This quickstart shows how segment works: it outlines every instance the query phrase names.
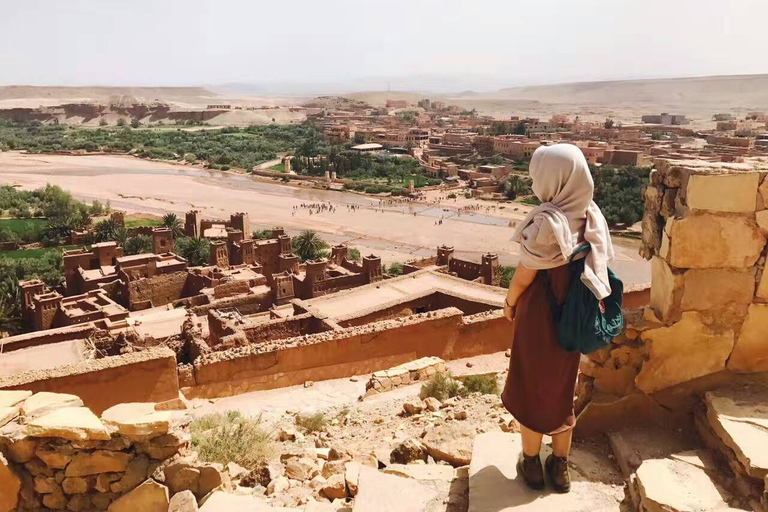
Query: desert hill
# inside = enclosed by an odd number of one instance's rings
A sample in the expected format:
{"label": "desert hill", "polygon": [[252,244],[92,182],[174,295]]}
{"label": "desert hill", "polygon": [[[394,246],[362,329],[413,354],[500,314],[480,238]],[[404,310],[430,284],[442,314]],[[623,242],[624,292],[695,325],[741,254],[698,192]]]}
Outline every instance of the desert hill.
{"label": "desert hill", "polygon": [[11,107],[25,107],[52,106],[67,103],[90,102],[107,104],[112,103],[128,104],[133,103],[140,103],[163,102],[187,106],[192,105],[203,105],[217,99],[218,95],[200,87],[121,87],[92,86],[80,87],[50,86],[9,85],[11,86],[0,86],[0,106]]}

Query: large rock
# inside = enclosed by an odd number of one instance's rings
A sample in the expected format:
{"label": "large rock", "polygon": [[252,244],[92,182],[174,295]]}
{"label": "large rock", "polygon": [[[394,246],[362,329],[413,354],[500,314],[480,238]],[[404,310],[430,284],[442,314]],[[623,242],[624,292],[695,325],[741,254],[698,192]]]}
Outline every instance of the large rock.
{"label": "large rock", "polygon": [[156,411],[154,403],[126,403],[116,405],[104,411],[101,418],[106,425],[115,429],[117,433],[127,437],[138,438],[150,438],[166,434],[170,427],[172,416],[171,411]]}
{"label": "large rock", "polygon": [[285,476],[291,479],[301,481],[309,480],[318,474],[318,469],[316,464],[311,460],[305,457],[301,457],[299,458],[293,458],[289,459],[285,466]]}
{"label": "large rock", "polygon": [[362,512],[423,512],[431,501],[437,497],[436,491],[413,480],[383,473],[377,470],[363,466],[360,470],[358,489],[353,511]]}
{"label": "large rock", "polygon": [[123,496],[109,506],[108,512],[168,512],[169,504],[169,497],[168,488],[152,480],[147,481]]}
{"label": "large rock", "polygon": [[694,174],[689,177],[686,190],[686,202],[689,208],[693,209],[726,212],[750,213],[755,211],[760,177],[760,173],[742,173],[738,174]]}
{"label": "large rock", "polygon": [[76,477],[100,474],[100,473],[119,472],[125,471],[131,456],[127,453],[102,450],[98,450],[93,452],[80,452],[75,455],[65,471],[66,477]]}
{"label": "large rock", "polygon": [[206,495],[215,490],[220,490],[226,492],[231,491],[232,485],[230,477],[228,473],[221,464],[214,463],[210,463],[198,467],[200,474],[198,486],[198,496],[202,498]]}
{"label": "large rock", "polygon": [[8,445],[7,450],[7,457],[13,462],[22,464],[30,461],[35,458],[40,441],[38,438],[22,438]]}
{"label": "large rock", "polygon": [[750,304],[746,319],[743,325],[731,356],[728,362],[728,369],[737,372],[757,372],[768,371],[768,335],[768,304]]}
{"label": "large rock", "polygon": [[474,428],[464,423],[458,423],[454,422],[437,426],[429,431],[422,441],[431,455],[435,460],[447,462],[452,465],[457,466],[467,465],[471,462],[473,441],[476,434]]}
{"label": "large rock", "polygon": [[685,381],[722,370],[734,346],[734,332],[730,329],[717,330],[704,324],[704,318],[697,312],[684,312],[679,322],[670,327],[662,327],[645,331],[642,335],[642,340],[650,345],[649,359],[644,363],[636,379],[636,386],[646,393],[651,393]]}
{"label": "large rock", "polygon": [[0,390],[0,409],[8,407],[13,407],[18,405],[32,395],[32,391],[18,390]]}
{"label": "large rock", "polygon": [[390,455],[390,463],[407,464],[417,461],[422,461],[426,462],[429,454],[427,449],[422,442],[414,438],[409,438],[404,441],[393,449]]}
{"label": "large rock", "polygon": [[83,402],[78,396],[70,394],[46,392],[39,392],[27,399],[24,403],[22,408],[22,412],[28,421],[33,418],[45,415],[57,409],[68,407],[83,407]]}
{"label": "large rock", "polygon": [[761,255],[766,239],[754,220],[746,217],[729,217],[704,214],[689,216],[679,220],[672,218],[668,219],[660,253],[672,266],[679,268],[719,268],[723,267],[740,268],[753,266]]}
{"label": "large rock", "polygon": [[185,490],[189,490],[196,495],[199,490],[200,471],[188,462],[183,460],[179,460],[173,462],[164,468],[165,482],[172,494]]}
{"label": "large rock", "polygon": [[0,452],[0,512],[10,512],[15,510],[17,506],[19,498],[19,493],[21,489],[21,480],[10,468],[6,460]]}
{"label": "large rock", "polygon": [[684,274],[683,285],[684,289],[682,297],[681,307],[683,311],[696,310],[712,310],[722,308],[729,304],[737,304],[746,305],[752,302],[755,291],[755,274],[754,269],[691,269]]}
{"label": "large rock", "polygon": [[647,512],[678,512],[709,511],[728,508],[714,484],[705,471],[690,464],[676,460],[668,459],[651,459],[643,462],[638,469],[636,475],[636,481],[642,505]]}
{"label": "large rock", "polygon": [[34,419],[26,425],[26,434],[33,437],[58,437],[72,441],[103,440],[109,440],[111,435],[99,419],[86,407],[65,407],[53,411],[43,416]]}
{"label": "large rock", "polygon": [[680,311],[680,305],[683,292],[683,272],[673,270],[662,257],[654,256],[651,261],[651,270],[652,284],[650,292],[650,305],[654,310],[658,312],[662,320],[667,321],[673,320],[679,317]]}
{"label": "large rock", "polygon": [[725,446],[733,452],[745,473],[755,478],[762,479],[768,475],[768,388],[757,386],[744,386],[719,389],[705,393],[705,401],[707,408],[707,419],[713,431]]}
{"label": "large rock", "polygon": [[342,474],[334,474],[326,481],[322,488],[323,493],[329,500],[340,499],[345,499],[347,496],[347,488],[344,475]]}
{"label": "large rock", "polygon": [[[544,491],[535,491],[528,488],[517,471],[516,465],[522,448],[521,435],[495,432],[478,435],[475,440],[474,451],[469,472],[469,512],[619,512],[624,494],[623,489],[611,483],[605,483],[599,480],[615,481],[620,476],[611,474],[608,468],[611,463],[608,459],[596,459],[592,452],[582,454],[574,450],[571,456],[572,489],[568,494],[555,493],[549,488]],[[578,471],[579,467],[595,468],[603,465],[605,478],[596,479]],[[542,460],[549,454],[549,447],[543,447]]]}
{"label": "large rock", "polygon": [[0,427],[2,427],[14,420],[20,416],[20,408],[17,406],[13,406],[9,407],[0,407]]}
{"label": "large rock", "polygon": [[183,491],[174,495],[170,500],[168,512],[197,512],[199,507],[195,496],[189,491]]}

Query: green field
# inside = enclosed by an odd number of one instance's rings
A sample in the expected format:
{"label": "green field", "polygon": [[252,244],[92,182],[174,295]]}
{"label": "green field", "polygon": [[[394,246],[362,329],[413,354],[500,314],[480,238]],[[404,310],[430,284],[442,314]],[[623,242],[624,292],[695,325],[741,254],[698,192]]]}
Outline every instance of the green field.
{"label": "green field", "polygon": [[27,219],[21,219],[13,218],[11,219],[0,219],[0,231],[7,229],[15,233],[20,233],[37,229],[44,229],[47,223],[46,219],[35,218]]}
{"label": "green field", "polygon": [[68,250],[76,248],[79,246],[66,246],[62,247],[56,247],[33,249],[6,251],[0,251],[0,259],[7,258],[16,260],[21,259],[35,259],[56,251]]}
{"label": "green field", "polygon": [[286,172],[285,168],[285,164],[282,162],[278,164],[269,168],[269,170],[277,172],[284,173]]}
{"label": "green field", "polygon": [[150,227],[157,227],[162,225],[162,221],[153,219],[134,219],[130,220],[125,220],[125,228]]}

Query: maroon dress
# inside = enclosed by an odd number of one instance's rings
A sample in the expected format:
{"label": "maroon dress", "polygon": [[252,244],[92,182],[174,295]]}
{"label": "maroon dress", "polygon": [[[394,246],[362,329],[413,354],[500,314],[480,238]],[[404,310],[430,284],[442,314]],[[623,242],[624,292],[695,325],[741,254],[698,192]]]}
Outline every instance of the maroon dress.
{"label": "maroon dress", "polygon": [[516,308],[509,372],[502,396],[503,405],[526,428],[542,434],[558,434],[573,428],[575,421],[573,404],[580,354],[567,352],[558,343],[554,326],[543,273],[547,272],[553,292],[560,303],[565,299],[571,280],[571,272],[567,264],[550,270],[539,270],[534,280],[518,300]]}

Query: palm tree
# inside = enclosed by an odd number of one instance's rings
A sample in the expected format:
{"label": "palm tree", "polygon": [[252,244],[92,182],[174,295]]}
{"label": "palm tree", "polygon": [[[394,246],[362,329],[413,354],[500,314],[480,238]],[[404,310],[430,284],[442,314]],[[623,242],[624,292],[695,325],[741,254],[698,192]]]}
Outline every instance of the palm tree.
{"label": "palm tree", "polygon": [[323,252],[330,246],[314,231],[310,230],[305,230],[299,235],[293,238],[292,243],[293,252],[298,256],[302,262],[312,259],[316,259],[323,256]]}
{"label": "palm tree", "polygon": [[111,219],[106,219],[99,222],[95,225],[95,240],[98,242],[112,241],[116,239],[116,233],[119,227],[116,221],[110,218]]}
{"label": "palm tree", "polygon": [[124,245],[125,253],[127,255],[132,255],[148,253],[152,253],[152,240],[148,235],[139,235],[128,238]]}
{"label": "palm tree", "polygon": [[120,246],[125,247],[129,238],[129,234],[126,228],[122,226],[118,226],[114,233],[114,239]]}
{"label": "palm tree", "polygon": [[200,266],[209,264],[210,246],[210,241],[204,238],[182,237],[176,243],[176,252],[181,256],[187,260],[190,266]]}
{"label": "palm tree", "polygon": [[178,217],[175,213],[168,213],[163,216],[162,223],[164,227],[171,229],[173,233],[173,237],[176,239],[184,236],[184,232],[181,220]]}

